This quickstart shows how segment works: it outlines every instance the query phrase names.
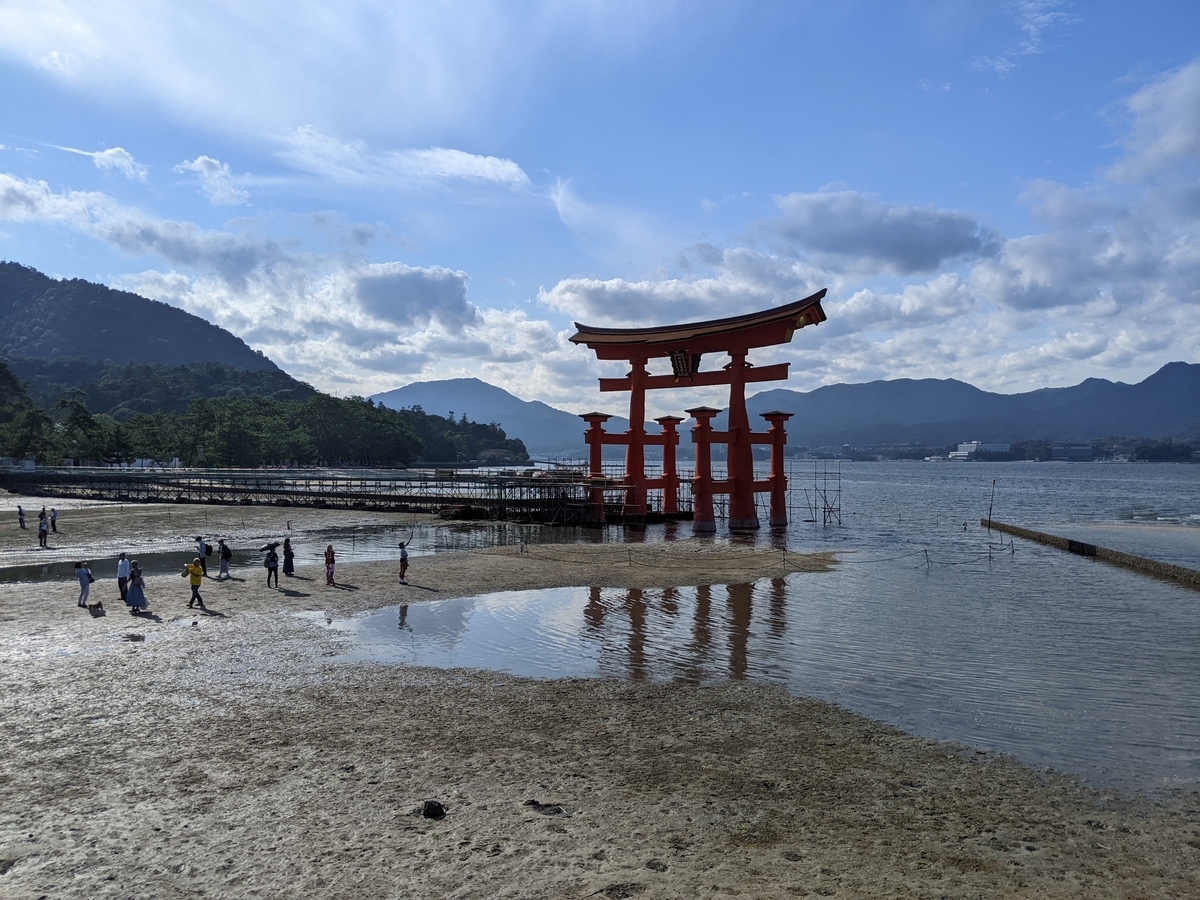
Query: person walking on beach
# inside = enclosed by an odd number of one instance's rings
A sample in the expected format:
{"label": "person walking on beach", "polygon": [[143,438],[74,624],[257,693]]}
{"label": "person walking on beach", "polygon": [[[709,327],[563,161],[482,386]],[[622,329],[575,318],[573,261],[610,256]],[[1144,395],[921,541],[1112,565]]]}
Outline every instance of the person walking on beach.
{"label": "person walking on beach", "polygon": [[327,585],[335,585],[335,552],[332,544],[328,544],[324,556],[326,575],[326,581]]}
{"label": "person walking on beach", "polygon": [[218,554],[220,562],[218,579],[229,578],[229,564],[233,555],[232,551],[223,539],[218,539]]}
{"label": "person walking on beach", "polygon": [[131,614],[136,616],[141,612],[147,611],[148,605],[144,592],[144,578],[138,562],[133,560],[131,567],[127,602],[131,609]]}
{"label": "person walking on beach", "polygon": [[204,573],[201,557],[196,557],[192,563],[186,565],[180,577],[188,577],[191,588],[191,597],[188,604],[188,608],[193,608],[193,604],[198,602],[201,609],[206,609],[205,605],[199,591]]}
{"label": "person walking on beach", "polygon": [[48,538],[49,528],[45,510],[39,514],[38,531],[38,541],[39,547],[48,548]]}
{"label": "person walking on beach", "polygon": [[269,588],[272,584],[272,576],[274,579],[274,586],[278,589],[278,578],[279,558],[274,546],[269,546],[264,562],[267,573],[267,585]]}
{"label": "person walking on beach", "polygon": [[207,577],[206,557],[211,554],[211,548],[202,536],[197,536],[195,539],[197,546],[198,559],[201,567],[203,576]]}
{"label": "person walking on beach", "polygon": [[55,508],[51,508],[50,512],[49,519],[51,530],[55,533],[57,533],[57,526],[56,524],[58,515]]}
{"label": "person walking on beach", "polygon": [[117,578],[119,591],[122,602],[128,605],[128,585],[130,577],[131,567],[130,561],[126,557],[126,553],[120,552],[117,566]]}
{"label": "person walking on beach", "polygon": [[17,509],[19,528],[26,531],[25,512],[22,506],[18,504]]}
{"label": "person walking on beach", "polygon": [[291,577],[294,575],[294,558],[295,554],[289,538],[285,538],[283,545],[283,566],[282,570],[284,575]]}
{"label": "person walking on beach", "polygon": [[91,583],[95,580],[86,561],[77,561],[75,564],[75,574],[79,581],[80,585],[80,592],[77,605],[81,608],[88,608],[88,602],[87,604]]}
{"label": "person walking on beach", "polygon": [[407,585],[406,574],[409,566],[407,545],[409,541],[403,541],[399,543],[400,555],[399,583],[403,585]]}

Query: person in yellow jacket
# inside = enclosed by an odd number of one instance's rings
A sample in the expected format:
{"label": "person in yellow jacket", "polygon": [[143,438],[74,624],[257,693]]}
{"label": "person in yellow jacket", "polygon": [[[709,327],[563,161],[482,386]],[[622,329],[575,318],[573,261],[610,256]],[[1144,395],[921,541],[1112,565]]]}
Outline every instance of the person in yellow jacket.
{"label": "person in yellow jacket", "polygon": [[201,609],[206,609],[205,605],[199,591],[204,573],[201,563],[201,557],[196,557],[192,563],[185,565],[184,570],[181,574],[181,577],[188,577],[190,581],[191,591],[191,599],[189,600],[188,607],[193,609],[193,604],[198,602]]}

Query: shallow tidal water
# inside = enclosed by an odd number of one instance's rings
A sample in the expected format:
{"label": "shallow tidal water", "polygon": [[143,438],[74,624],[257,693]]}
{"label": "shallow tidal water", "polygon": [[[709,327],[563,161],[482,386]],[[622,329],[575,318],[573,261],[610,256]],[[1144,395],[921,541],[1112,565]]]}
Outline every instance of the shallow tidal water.
{"label": "shallow tidal water", "polygon": [[[905,464],[847,464],[842,467],[842,525],[834,528],[795,520],[787,532],[710,538],[840,553],[836,570],[744,584],[640,590],[579,587],[487,595],[388,608],[355,618],[313,621],[345,636],[344,659],[492,669],[530,677],[610,677],[703,683],[743,678],[781,685],[794,694],[821,698],[914,733],[1012,754],[1030,764],[1074,773],[1097,785],[1144,792],[1200,789],[1200,591],[983,530],[978,524],[992,503],[994,518],[1195,567],[1200,559],[1200,466]],[[667,540],[691,536],[686,525],[660,525],[632,535],[633,540]]]}

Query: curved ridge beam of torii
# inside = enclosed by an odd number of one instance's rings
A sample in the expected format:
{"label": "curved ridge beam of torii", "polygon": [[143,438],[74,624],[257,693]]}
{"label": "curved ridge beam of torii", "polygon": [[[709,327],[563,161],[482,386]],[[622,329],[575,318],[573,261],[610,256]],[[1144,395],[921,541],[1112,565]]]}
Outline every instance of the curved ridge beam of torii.
{"label": "curved ridge beam of torii", "polygon": [[[577,333],[569,340],[590,347],[600,360],[628,360],[632,368],[624,378],[599,378],[601,392],[630,391],[629,430],[623,435],[605,434],[601,425],[609,416],[594,412],[583,416],[591,425],[585,437],[591,446],[592,476],[599,476],[601,444],[626,444],[626,511],[635,515],[645,514],[647,488],[665,489],[664,512],[673,512],[675,484],[670,476],[674,473],[675,417],[664,417],[662,434],[645,433],[645,392],[650,389],[730,385],[728,432],[713,432],[708,422],[717,411],[702,407],[688,411],[698,420],[691,437],[697,445],[697,468],[694,489],[694,530],[714,531],[711,503],[712,493],[729,493],[729,527],[746,530],[760,527],[753,497],[756,490],[771,492],[771,526],[787,524],[783,493],[786,488],[782,463],[785,413],[764,413],[773,426],[768,433],[751,432],[745,402],[746,384],[787,379],[789,362],[757,368],[746,360],[751,349],[788,343],[797,329],[827,320],[820,302],[827,293],[824,289],[804,299],[772,309],[729,318],[650,328],[599,328],[576,323]],[[756,442],[772,445],[772,477],[762,482],[754,481],[752,447]],[[709,443],[727,443],[727,481],[715,483],[710,476],[708,451]],[[646,479],[644,449],[647,444],[664,446],[664,479]],[[728,354],[730,361],[722,370],[700,371],[702,356],[714,353]],[[646,366],[654,358],[669,358],[673,372],[668,375],[651,375]]]}

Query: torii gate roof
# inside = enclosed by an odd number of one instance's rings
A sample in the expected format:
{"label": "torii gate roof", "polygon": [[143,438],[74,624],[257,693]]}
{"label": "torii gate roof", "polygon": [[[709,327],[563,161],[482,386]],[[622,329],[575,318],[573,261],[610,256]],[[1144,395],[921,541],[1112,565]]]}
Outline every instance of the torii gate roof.
{"label": "torii gate roof", "polygon": [[666,357],[675,352],[685,351],[691,354],[723,352],[782,344],[790,341],[795,330],[810,324],[815,325],[827,319],[820,302],[828,290],[823,289],[808,297],[786,305],[739,316],[692,323],[646,328],[599,328],[576,323],[577,333],[569,340],[592,348],[600,359],[630,360],[636,358]]}

